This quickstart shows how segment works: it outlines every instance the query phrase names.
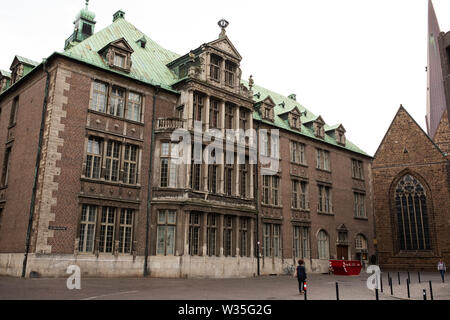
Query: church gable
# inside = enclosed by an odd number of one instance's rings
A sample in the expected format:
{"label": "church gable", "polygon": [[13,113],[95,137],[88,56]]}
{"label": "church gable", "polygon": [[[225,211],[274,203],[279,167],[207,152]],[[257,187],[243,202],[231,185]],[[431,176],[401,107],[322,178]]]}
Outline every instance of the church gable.
{"label": "church gable", "polygon": [[450,126],[448,118],[448,114],[447,111],[445,111],[438,126],[434,139],[434,141],[439,147],[442,151],[448,154],[450,154]]}
{"label": "church gable", "polygon": [[373,166],[397,165],[406,166],[416,164],[430,163],[443,160],[444,156],[442,152],[439,148],[428,136],[403,107],[401,106],[379,147],[374,157]]}

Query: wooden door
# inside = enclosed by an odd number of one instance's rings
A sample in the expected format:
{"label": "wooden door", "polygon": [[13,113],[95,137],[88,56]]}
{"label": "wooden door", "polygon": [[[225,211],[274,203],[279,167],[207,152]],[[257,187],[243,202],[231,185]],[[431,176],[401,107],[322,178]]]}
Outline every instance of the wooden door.
{"label": "wooden door", "polygon": [[348,260],[348,246],[337,246],[337,259],[340,260]]}

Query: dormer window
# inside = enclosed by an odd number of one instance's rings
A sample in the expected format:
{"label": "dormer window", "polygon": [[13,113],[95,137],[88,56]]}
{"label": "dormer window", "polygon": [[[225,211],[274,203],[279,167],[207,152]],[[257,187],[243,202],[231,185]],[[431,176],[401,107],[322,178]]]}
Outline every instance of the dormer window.
{"label": "dormer window", "polygon": [[123,38],[112,42],[98,52],[104,59],[108,66],[115,69],[126,72],[130,72],[132,64],[132,60],[131,57],[134,51],[133,50],[125,39]]}
{"label": "dormer window", "polygon": [[123,69],[125,68],[125,64],[126,58],[125,56],[118,53],[115,53],[114,56],[114,64],[115,66]]}
{"label": "dormer window", "polygon": [[258,108],[259,108],[259,112],[261,116],[264,120],[268,120],[272,122],[274,121],[274,110],[275,104],[273,100],[270,96],[267,96],[260,104]]}
{"label": "dormer window", "polygon": [[346,144],[346,142],[345,133],[337,130],[336,135],[336,139],[337,143],[344,145]]}
{"label": "dormer window", "polygon": [[225,83],[229,86],[234,87],[235,82],[236,64],[230,61],[226,61],[225,66]]}
{"label": "dormer window", "polygon": [[318,123],[316,123],[315,126],[315,135],[320,138],[324,138],[324,126],[322,124]]}
{"label": "dormer window", "polygon": [[221,70],[220,72],[221,66],[220,68],[222,59],[219,56],[212,54],[211,57],[210,69],[211,79],[215,80],[220,82],[221,77],[220,76]]}

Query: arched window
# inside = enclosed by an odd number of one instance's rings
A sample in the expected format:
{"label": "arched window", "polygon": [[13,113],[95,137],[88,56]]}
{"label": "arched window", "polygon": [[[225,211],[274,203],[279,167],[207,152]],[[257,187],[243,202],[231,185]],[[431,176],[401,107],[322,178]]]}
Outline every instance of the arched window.
{"label": "arched window", "polygon": [[395,205],[397,214],[398,236],[399,246],[400,250],[414,251],[419,250],[431,250],[431,242],[429,228],[429,222],[427,208],[426,193],[424,188],[420,182],[411,175],[407,174],[401,179],[396,188],[395,193]]}
{"label": "arched window", "polygon": [[327,233],[323,230],[321,230],[318,234],[318,245],[319,259],[329,259],[329,242]]}
{"label": "arched window", "polygon": [[367,250],[367,240],[364,235],[360,234],[358,234],[355,239],[355,248],[358,250]]}

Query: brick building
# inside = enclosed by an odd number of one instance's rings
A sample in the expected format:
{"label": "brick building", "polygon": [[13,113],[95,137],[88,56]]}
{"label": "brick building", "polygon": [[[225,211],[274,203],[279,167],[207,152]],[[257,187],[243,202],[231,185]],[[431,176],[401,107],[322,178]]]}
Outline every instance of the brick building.
{"label": "brick building", "polygon": [[[294,94],[286,97],[241,79],[241,56],[226,34],[227,21],[218,23],[222,29],[218,39],[204,44],[184,55],[178,55],[161,47],[126,20],[124,11],[114,13],[113,24],[95,33],[95,15],[86,7],[76,16],[74,32],[65,42],[65,49],[38,63],[16,56],[9,72],[1,71],[0,115],[0,141],[6,142],[0,153],[3,164],[0,197],[0,274],[28,275],[33,271],[45,276],[63,276],[68,265],[77,264],[85,276],[139,276],[145,274],[157,277],[233,277],[283,273],[299,258],[304,258],[309,272],[327,272],[329,258],[357,259],[366,262],[374,252],[372,241],[374,234],[371,180],[371,157],[346,139],[344,125],[331,126],[298,103]],[[213,140],[204,137],[229,130],[239,133],[230,141],[222,140],[219,150],[232,144],[231,163],[203,163],[196,158],[196,122],[201,126],[200,154],[208,153]],[[265,165],[250,163],[254,153],[278,163],[279,167],[268,175]],[[189,139],[195,142],[186,149],[179,146]],[[185,134],[182,140],[172,138],[177,131]],[[251,132],[257,132],[259,143],[252,144],[256,137]],[[240,155],[246,160],[238,163]],[[270,135],[261,135],[266,129]]]}
{"label": "brick building", "polygon": [[440,31],[432,3],[429,0],[429,19],[427,113],[427,133],[420,127],[403,107],[400,108],[375,155],[373,164],[374,203],[377,245],[380,266],[386,269],[421,270],[435,270],[438,260],[442,258],[449,263],[450,259],[450,131],[449,123],[450,87],[448,79],[450,72],[450,33],[444,33]]}

